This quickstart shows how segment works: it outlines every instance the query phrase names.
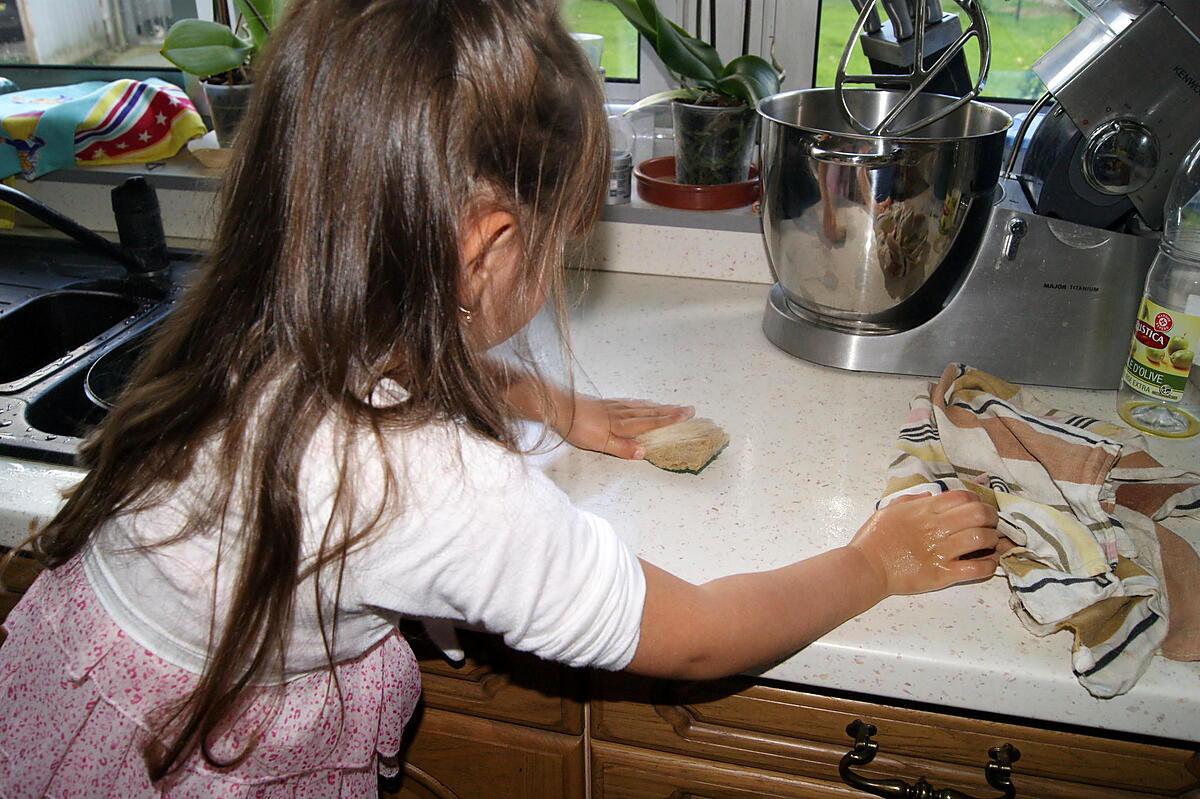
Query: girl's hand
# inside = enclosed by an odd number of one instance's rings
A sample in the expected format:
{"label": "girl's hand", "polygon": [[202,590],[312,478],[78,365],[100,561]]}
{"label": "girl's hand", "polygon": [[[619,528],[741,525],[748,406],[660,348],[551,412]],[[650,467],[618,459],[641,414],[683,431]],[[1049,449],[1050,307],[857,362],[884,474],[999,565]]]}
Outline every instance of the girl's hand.
{"label": "girl's hand", "polygon": [[627,459],[641,459],[645,451],[633,438],[649,431],[689,419],[694,415],[694,409],[690,407],[658,404],[641,400],[623,399],[608,400],[577,394],[574,399],[574,417],[568,430],[559,430],[560,435],[577,448],[599,452]]}
{"label": "girl's hand", "polygon": [[[879,577],[884,595],[925,593],[959,583],[989,578],[997,566],[997,511],[970,491],[958,490],[935,496],[925,494],[901,497],[872,516],[857,533],[848,546],[862,553]],[[963,558],[969,554],[979,555],[971,558]]]}

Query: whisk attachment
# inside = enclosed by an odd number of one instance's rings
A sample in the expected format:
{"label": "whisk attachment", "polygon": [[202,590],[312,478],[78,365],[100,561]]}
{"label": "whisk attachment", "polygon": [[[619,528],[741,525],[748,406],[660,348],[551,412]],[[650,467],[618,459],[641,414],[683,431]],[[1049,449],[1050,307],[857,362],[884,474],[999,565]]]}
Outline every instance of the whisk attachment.
{"label": "whisk attachment", "polygon": [[[835,90],[845,118],[857,132],[868,135],[898,137],[906,136],[947,116],[979,96],[985,86],[990,66],[991,49],[989,28],[979,0],[954,0],[967,16],[971,23],[952,44],[945,48],[933,65],[926,67],[924,50],[928,17],[927,0],[915,0],[912,31],[913,63],[909,73],[893,74],[847,74],[847,69],[856,44],[865,29],[872,33],[881,29],[875,0],[863,0],[855,3],[861,10],[839,61],[835,79]],[[979,44],[979,62],[978,77],[973,88],[956,100],[913,122],[900,125],[900,119],[919,94],[926,90],[930,83],[951,64],[971,39],[977,39]],[[869,126],[856,117],[845,97],[846,85],[860,85],[901,84],[907,89],[902,98],[873,126]],[[898,35],[903,35],[899,21],[892,21]]]}

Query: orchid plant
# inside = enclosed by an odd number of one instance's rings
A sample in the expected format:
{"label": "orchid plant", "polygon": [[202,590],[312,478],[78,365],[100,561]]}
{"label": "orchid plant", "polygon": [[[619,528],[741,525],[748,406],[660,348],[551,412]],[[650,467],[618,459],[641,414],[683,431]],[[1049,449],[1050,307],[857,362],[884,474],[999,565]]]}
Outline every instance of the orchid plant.
{"label": "orchid plant", "polygon": [[680,82],[680,87],[648,96],[629,109],[628,113],[669,100],[680,100],[703,105],[755,105],[763,98],[778,92],[784,75],[779,66],[756,55],[743,54],[726,63],[722,60],[714,46],[691,34],[665,17],[659,10],[654,0],[609,0],[648,42],[671,73]]}
{"label": "orchid plant", "polygon": [[226,82],[242,84],[251,82],[250,70],[254,59],[265,45],[277,20],[281,16],[286,0],[233,0],[239,18],[236,24],[230,24],[225,0],[214,0],[214,21],[187,19],[176,22],[167,33],[161,49],[162,56],[183,71],[199,78],[208,78],[223,74],[228,75]]}

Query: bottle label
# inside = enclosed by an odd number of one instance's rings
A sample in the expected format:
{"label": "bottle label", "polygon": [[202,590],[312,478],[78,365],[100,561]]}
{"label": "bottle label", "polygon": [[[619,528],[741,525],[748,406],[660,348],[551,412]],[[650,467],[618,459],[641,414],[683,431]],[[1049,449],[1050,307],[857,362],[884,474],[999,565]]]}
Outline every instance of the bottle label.
{"label": "bottle label", "polygon": [[1143,297],[1136,323],[1130,353],[1123,376],[1123,382],[1137,392],[1161,401],[1176,403],[1182,400],[1195,355],[1195,347],[1200,338],[1200,316],[1169,310]]}

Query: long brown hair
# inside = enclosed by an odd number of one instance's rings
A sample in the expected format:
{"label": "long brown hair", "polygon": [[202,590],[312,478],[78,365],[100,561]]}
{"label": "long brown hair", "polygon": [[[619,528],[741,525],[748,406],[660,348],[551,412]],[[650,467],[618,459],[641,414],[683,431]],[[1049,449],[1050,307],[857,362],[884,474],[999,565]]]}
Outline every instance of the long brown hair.
{"label": "long brown hair", "polygon": [[[47,565],[60,565],[81,551],[106,519],[158,503],[191,473],[203,444],[216,451],[212,511],[191,520],[172,540],[208,529],[237,537],[241,556],[231,601],[194,694],[163,725],[164,740],[146,750],[152,780],[167,776],[197,748],[216,765],[210,746],[250,685],[283,663],[296,588],[305,575],[328,564],[337,596],[346,554],[365,539],[379,520],[355,512],[353,466],[345,455],[336,504],[314,564],[303,559],[298,474],[316,425],[332,415],[377,438],[438,420],[454,420],[477,434],[515,448],[515,435],[497,377],[469,345],[460,304],[459,232],[466,212],[484,201],[515,214],[526,255],[521,291],[548,291],[561,314],[564,247],[598,218],[607,167],[607,135],[599,83],[558,19],[558,0],[294,0],[265,55],[222,196],[220,218],[211,251],[175,311],[152,342],[117,406],[80,450],[87,474],[33,545]],[[373,386],[387,376],[410,391],[407,403],[380,408],[367,401]],[[234,531],[223,528],[236,486],[243,486],[244,523]]]}

